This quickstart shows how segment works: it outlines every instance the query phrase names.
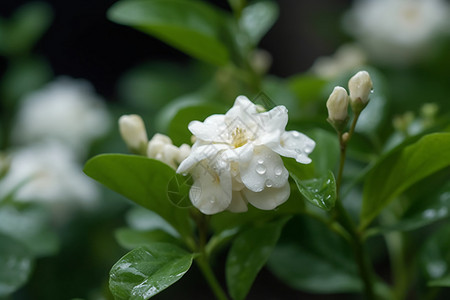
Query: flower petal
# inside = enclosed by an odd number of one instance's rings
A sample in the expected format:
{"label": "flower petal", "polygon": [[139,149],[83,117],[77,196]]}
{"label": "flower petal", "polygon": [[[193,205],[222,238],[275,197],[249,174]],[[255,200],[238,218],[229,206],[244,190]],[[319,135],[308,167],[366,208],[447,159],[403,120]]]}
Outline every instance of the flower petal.
{"label": "flower petal", "polygon": [[231,203],[227,209],[228,210],[234,213],[246,212],[248,209],[247,205],[247,201],[243,198],[241,192],[233,191]]}
{"label": "flower petal", "polygon": [[177,173],[186,173],[196,165],[205,159],[210,160],[212,164],[216,163],[217,158],[220,157],[221,151],[229,148],[229,146],[222,144],[216,144],[210,143],[212,144],[208,144],[199,146],[193,146],[190,155],[184,160],[180,164],[177,170]]}
{"label": "flower petal", "polygon": [[310,164],[311,160],[308,156],[313,150],[315,146],[315,142],[307,136],[297,131],[287,131],[282,134],[281,138],[279,143],[273,143],[265,144],[277,153],[283,156],[288,157],[295,158],[297,162],[305,164]]}
{"label": "flower petal", "polygon": [[255,147],[252,159],[246,164],[240,164],[240,173],[242,181],[248,189],[254,192],[259,192],[263,190],[267,187],[281,188],[288,181],[289,174],[284,165],[282,160],[279,155],[270,149],[264,146]]}
{"label": "flower petal", "polygon": [[267,112],[261,113],[258,115],[259,119],[259,124],[262,130],[260,130],[259,135],[255,144],[262,145],[273,142],[279,142],[281,134],[285,132],[285,128],[287,124],[288,120],[288,111],[285,106],[280,105],[275,107],[271,110]]}
{"label": "flower petal", "polygon": [[221,133],[226,131],[226,127],[224,121],[224,115],[215,114],[217,115],[212,115],[206,118],[204,122],[197,121],[193,121],[189,123],[188,128],[194,136],[195,136],[199,139],[206,141],[213,142],[224,142],[222,140]]}
{"label": "flower petal", "polygon": [[194,183],[190,190],[189,194],[192,204],[205,214],[214,214],[227,209],[231,202],[232,196],[232,188],[230,171],[225,168],[217,172],[216,172],[206,164],[200,164],[191,171],[194,180]]}
{"label": "flower petal", "polygon": [[280,188],[267,188],[260,192],[253,192],[247,189],[243,190],[244,195],[248,201],[250,203],[257,208],[264,210],[271,210],[282,204],[289,198],[290,192],[290,187],[287,181],[286,184]]}

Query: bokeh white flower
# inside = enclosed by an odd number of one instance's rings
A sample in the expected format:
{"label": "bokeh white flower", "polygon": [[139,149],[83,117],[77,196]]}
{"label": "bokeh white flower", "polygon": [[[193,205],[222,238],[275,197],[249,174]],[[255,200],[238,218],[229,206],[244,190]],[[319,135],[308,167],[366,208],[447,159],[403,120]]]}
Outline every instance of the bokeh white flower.
{"label": "bokeh white flower", "polygon": [[86,151],[93,140],[100,137],[105,134],[111,125],[111,120],[104,103],[102,99],[94,93],[93,87],[87,82],[83,80],[77,80],[66,77],[62,77],[50,83],[40,90],[34,92],[25,97],[18,112],[12,135],[14,142],[20,144],[27,144],[44,139],[51,138],[56,139],[82,153]]}
{"label": "bokeh white flower", "polygon": [[12,151],[9,156],[10,162],[8,172],[0,182],[0,200],[12,193],[14,194],[13,199],[19,202],[39,202],[60,208],[78,206],[89,207],[95,204],[98,197],[99,192],[95,183],[82,173],[82,168],[76,157],[75,153],[71,149],[60,143],[55,141],[46,141]]}
{"label": "bokeh white flower", "polygon": [[340,47],[337,50],[332,56],[324,57],[320,57],[316,59],[311,69],[314,74],[322,78],[327,79],[333,79],[339,76],[344,73],[357,69],[364,65],[367,61],[367,56],[364,50],[359,46],[355,44],[345,44]]}
{"label": "bokeh white flower", "polygon": [[177,172],[182,174],[190,173],[194,180],[190,193],[191,202],[202,212],[206,214],[213,214],[226,210],[234,212],[246,212],[248,202],[259,209],[270,210],[275,208],[285,202],[290,194],[290,188],[288,180],[289,174],[280,156],[295,158],[298,163],[308,164],[312,160],[307,156],[314,150],[315,142],[305,135],[296,131],[284,131],[288,121],[287,109],[283,106],[278,106],[267,112],[260,112],[257,106],[244,96],[238,96],[233,107],[224,115],[213,115],[206,118],[204,122],[194,121],[189,124],[189,129],[196,138],[190,154],[180,165]]}
{"label": "bokeh white flower", "polygon": [[426,55],[433,50],[433,45],[436,38],[450,33],[450,6],[448,1],[442,0],[357,0],[344,21],[348,32],[354,35],[374,60],[383,63],[399,65],[404,65],[412,63]]}

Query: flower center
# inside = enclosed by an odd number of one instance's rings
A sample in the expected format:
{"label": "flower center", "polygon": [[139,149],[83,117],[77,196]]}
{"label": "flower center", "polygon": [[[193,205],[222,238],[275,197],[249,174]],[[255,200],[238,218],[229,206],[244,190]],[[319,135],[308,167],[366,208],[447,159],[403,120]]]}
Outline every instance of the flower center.
{"label": "flower center", "polygon": [[238,127],[237,126],[231,134],[232,140],[231,144],[232,144],[234,148],[238,148],[246,144],[248,140],[246,133],[246,129],[242,129]]}

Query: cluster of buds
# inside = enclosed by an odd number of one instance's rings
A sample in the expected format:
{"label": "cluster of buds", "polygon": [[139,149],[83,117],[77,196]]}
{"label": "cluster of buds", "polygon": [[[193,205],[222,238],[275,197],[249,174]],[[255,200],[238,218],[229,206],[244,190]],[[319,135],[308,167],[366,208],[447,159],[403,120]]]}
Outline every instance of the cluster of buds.
{"label": "cluster of buds", "polygon": [[348,105],[350,104],[355,116],[359,116],[361,112],[367,105],[369,101],[369,96],[373,86],[369,73],[366,71],[360,71],[351,78],[348,83],[349,93],[342,87],[337,86],[330,95],[326,104],[328,111],[328,122],[339,132],[343,132],[348,122]]}
{"label": "cluster of buds", "polygon": [[181,145],[180,147],[176,147],[168,136],[156,133],[149,141],[143,120],[139,115],[133,115],[124,115],[119,118],[119,130],[123,140],[124,140],[131,152],[149,157],[155,159],[160,160],[174,169],[176,169],[181,162],[190,154],[190,146],[186,144]]}

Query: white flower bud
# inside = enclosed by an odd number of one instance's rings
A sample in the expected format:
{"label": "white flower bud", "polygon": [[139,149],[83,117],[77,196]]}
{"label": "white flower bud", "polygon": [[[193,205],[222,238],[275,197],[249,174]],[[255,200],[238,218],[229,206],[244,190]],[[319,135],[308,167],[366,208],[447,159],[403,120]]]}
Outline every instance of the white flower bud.
{"label": "white flower bud", "polygon": [[326,104],[328,111],[329,120],[334,122],[337,121],[345,121],[348,117],[348,110],[349,98],[347,92],[344,88],[337,86],[330,95],[328,99]]}
{"label": "white flower bud", "polygon": [[144,123],[141,117],[138,115],[132,114],[134,115],[124,115],[119,118],[119,130],[122,138],[130,149],[131,150],[138,153],[145,153],[147,145],[148,139],[147,134]]}
{"label": "white flower bud", "polygon": [[364,106],[368,104],[370,93],[373,87],[373,84],[369,74],[367,71],[361,71],[356,74],[349,80],[348,84],[350,95],[350,100],[353,106],[355,102],[361,101]]}
{"label": "white flower bud", "polygon": [[179,148],[173,145],[171,140],[169,137],[162,134],[155,134],[149,142],[147,149],[147,157],[159,160],[166,164],[175,169],[179,166],[177,165],[188,156],[190,152],[190,148],[188,145],[184,144]]}

